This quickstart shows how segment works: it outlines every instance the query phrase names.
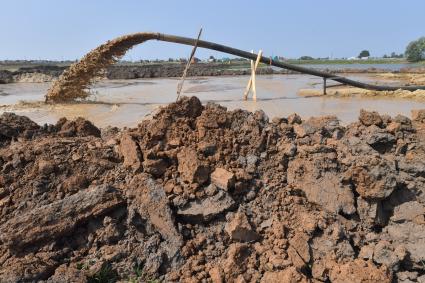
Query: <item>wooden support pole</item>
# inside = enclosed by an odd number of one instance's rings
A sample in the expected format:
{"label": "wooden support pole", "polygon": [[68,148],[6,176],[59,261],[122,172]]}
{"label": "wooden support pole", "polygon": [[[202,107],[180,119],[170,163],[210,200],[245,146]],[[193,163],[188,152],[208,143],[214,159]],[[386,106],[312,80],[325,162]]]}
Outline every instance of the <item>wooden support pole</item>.
{"label": "wooden support pole", "polygon": [[323,95],[326,95],[326,81],[327,83],[325,76],[323,79]]}
{"label": "wooden support pole", "polygon": [[255,102],[256,98],[256,89],[255,72],[256,74],[255,69],[255,64],[253,60],[251,60],[251,82],[252,80],[251,86],[252,84],[253,99]]}
{"label": "wooden support pole", "polygon": [[[262,50],[259,50],[255,63],[255,65],[253,60],[251,60],[251,76],[249,80],[246,88],[244,94],[244,100],[247,100],[249,92],[252,86],[253,92],[253,100],[256,101],[256,93],[255,76],[256,70],[259,64],[260,60],[262,56]],[[252,49],[251,53],[254,53]]]}
{"label": "wooden support pole", "polygon": [[196,40],[195,44],[189,57],[188,61],[184,70],[180,81],[177,87],[177,96],[176,101],[178,101],[180,94],[182,90],[185,78],[186,78],[187,72],[190,66],[192,60],[195,54],[197,47],[202,31],[202,27],[201,27]]}

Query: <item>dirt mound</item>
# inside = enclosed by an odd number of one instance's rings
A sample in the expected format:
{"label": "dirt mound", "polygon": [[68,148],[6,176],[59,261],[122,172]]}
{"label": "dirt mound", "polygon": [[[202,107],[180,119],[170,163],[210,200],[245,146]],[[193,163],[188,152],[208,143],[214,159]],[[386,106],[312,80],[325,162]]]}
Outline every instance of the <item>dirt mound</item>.
{"label": "dirt mound", "polygon": [[319,117],[303,121],[297,114],[269,121],[263,112],[232,111],[215,104],[202,105],[196,97],[183,99],[160,110],[152,120],[143,121],[137,128],[120,130],[113,128],[100,131],[84,118],[73,121],[60,120],[56,125],[38,127],[24,117],[5,113],[0,119],[1,128],[13,129],[2,140],[0,151],[0,282],[116,282],[144,282],[156,279],[167,282],[425,282],[425,146],[425,111],[415,111],[413,120],[403,116],[390,117],[373,112],[362,111],[359,121],[343,128],[335,117]]}

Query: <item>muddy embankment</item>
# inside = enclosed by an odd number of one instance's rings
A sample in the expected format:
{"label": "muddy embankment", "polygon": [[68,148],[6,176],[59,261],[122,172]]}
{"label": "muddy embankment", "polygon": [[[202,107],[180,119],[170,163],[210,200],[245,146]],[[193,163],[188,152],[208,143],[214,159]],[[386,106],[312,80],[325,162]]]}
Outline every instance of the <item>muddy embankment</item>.
{"label": "muddy embankment", "polygon": [[[397,98],[403,98],[421,100],[425,100],[425,90],[420,90],[410,91],[406,90],[386,91],[379,91],[363,89],[344,85],[336,85],[326,88],[326,96],[343,97],[351,97],[359,95],[365,97],[374,97]],[[410,69],[410,73],[381,73],[374,75],[375,78],[380,80],[384,79],[389,80],[394,80],[403,82],[404,85],[425,85],[425,78],[424,74],[418,73],[413,73]],[[300,89],[298,92],[299,95],[304,96],[323,96],[323,89]]]}
{"label": "muddy embankment", "polygon": [[[149,78],[157,78],[180,77],[183,72],[185,64],[166,64],[154,64],[133,66],[129,65],[116,65],[109,67],[103,75],[108,79],[126,79]],[[16,71],[0,70],[0,83],[33,82],[48,82],[58,78],[67,67],[53,66],[37,66],[31,67],[20,68]],[[251,71],[248,69],[226,64],[212,63],[200,63],[192,65],[188,72],[188,77],[201,76],[208,76],[249,75]],[[335,73],[391,73],[391,70],[373,68],[363,69],[350,69],[340,68],[342,69],[326,70]],[[258,69],[257,73],[261,75],[270,74],[293,74],[294,72],[287,70],[278,70],[267,67],[263,67]],[[399,71],[401,73],[425,73],[425,68],[406,68]]]}
{"label": "muddy embankment", "polygon": [[27,118],[8,113],[0,115],[0,282],[158,282],[235,282],[425,282],[425,111],[414,111],[412,119],[402,116],[391,117],[373,112],[361,111],[358,122],[343,127],[335,117],[318,117],[304,121],[297,115],[269,120],[263,112],[229,111],[216,104],[202,105],[196,97],[183,99],[162,109],[150,120],[142,121],[137,128],[127,129],[108,128],[100,130],[82,118],[72,121],[61,119],[54,125],[39,126]]}

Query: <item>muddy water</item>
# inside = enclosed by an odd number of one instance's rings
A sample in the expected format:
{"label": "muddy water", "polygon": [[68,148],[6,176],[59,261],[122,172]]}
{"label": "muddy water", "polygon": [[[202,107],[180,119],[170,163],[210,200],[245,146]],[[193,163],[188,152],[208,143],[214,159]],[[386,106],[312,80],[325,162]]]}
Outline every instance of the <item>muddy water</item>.
{"label": "muddy water", "polygon": [[[392,115],[401,114],[409,116],[412,109],[425,108],[425,102],[404,99],[351,97],[338,98],[334,97],[302,97],[297,94],[299,89],[308,88],[321,88],[322,79],[304,75],[272,75],[257,77],[257,101],[246,101],[242,99],[244,89],[249,78],[245,76],[227,77],[190,78],[186,81],[184,87],[184,95],[196,95],[205,103],[211,101],[219,103],[231,109],[241,108],[252,111],[263,109],[271,118],[277,116],[286,116],[295,112],[306,118],[312,116],[335,114],[344,123],[349,123],[356,120],[360,109],[376,110],[380,112]],[[99,83],[91,90],[93,94],[88,101],[72,104],[44,105],[44,95],[49,87],[49,83],[24,83],[0,85],[0,113],[7,111],[27,116],[39,123],[54,123],[61,117],[73,118],[78,116],[82,116],[92,121],[98,126],[103,127],[110,125],[122,127],[127,126],[135,126],[140,120],[149,115],[162,105],[175,101],[178,79],[140,79],[136,80],[125,80],[103,81]],[[375,76],[363,75],[350,76],[365,81],[375,81],[384,79]],[[385,79],[386,84],[396,83]]]}

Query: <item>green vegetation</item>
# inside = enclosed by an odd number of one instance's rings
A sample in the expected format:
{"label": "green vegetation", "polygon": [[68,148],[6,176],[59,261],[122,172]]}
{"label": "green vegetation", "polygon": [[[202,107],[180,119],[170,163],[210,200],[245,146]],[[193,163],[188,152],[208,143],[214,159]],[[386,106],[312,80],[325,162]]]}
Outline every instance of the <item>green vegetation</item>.
{"label": "green vegetation", "polygon": [[383,57],[384,58],[404,58],[404,54],[403,53],[399,54],[397,54],[394,52],[393,52],[389,55],[384,54]]}
{"label": "green vegetation", "polygon": [[314,58],[310,56],[302,56],[298,59],[301,60],[314,60]]}
{"label": "green vegetation", "polygon": [[370,57],[370,52],[367,50],[362,50],[358,56],[358,58],[369,57]]}
{"label": "green vegetation", "polygon": [[150,277],[144,272],[143,268],[140,264],[136,264],[133,266],[133,270],[134,276],[130,277],[129,282],[130,283],[144,282],[147,283],[159,283],[160,281],[156,279],[154,279]]}
{"label": "green vegetation", "polygon": [[110,265],[111,264],[104,264],[99,271],[92,276],[87,277],[87,282],[90,283],[115,283],[118,279],[118,274],[114,271]]}
{"label": "green vegetation", "polygon": [[417,62],[425,60],[425,37],[422,37],[414,41],[410,42],[406,48],[405,55],[408,61],[411,62]]}

